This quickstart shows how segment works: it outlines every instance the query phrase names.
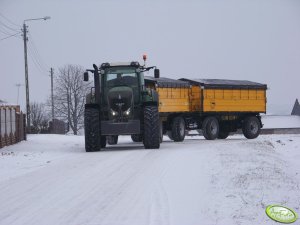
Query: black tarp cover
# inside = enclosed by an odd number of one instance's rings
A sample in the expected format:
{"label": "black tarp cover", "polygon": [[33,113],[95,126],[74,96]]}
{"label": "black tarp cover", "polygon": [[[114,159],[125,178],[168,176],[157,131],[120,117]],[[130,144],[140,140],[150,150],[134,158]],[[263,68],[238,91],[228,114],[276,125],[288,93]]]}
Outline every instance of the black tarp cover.
{"label": "black tarp cover", "polygon": [[190,79],[182,78],[178,80],[188,82],[193,85],[199,85],[205,88],[216,88],[235,89],[267,89],[267,85],[250,81],[244,80],[234,80],[214,79]]}

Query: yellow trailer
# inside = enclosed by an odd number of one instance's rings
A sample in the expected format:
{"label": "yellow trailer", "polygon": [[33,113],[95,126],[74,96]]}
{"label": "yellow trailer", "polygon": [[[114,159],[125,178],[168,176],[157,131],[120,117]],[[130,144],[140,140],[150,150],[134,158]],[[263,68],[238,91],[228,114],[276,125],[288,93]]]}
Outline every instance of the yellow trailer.
{"label": "yellow trailer", "polygon": [[230,80],[208,79],[189,79],[183,78],[179,80],[190,82],[189,83],[192,85],[191,90],[191,100],[190,104],[193,111],[212,112],[245,112],[266,113],[266,91],[267,87],[266,85],[249,81]]}
{"label": "yellow trailer", "polygon": [[190,85],[188,82],[167,78],[156,78],[147,76],[145,79],[145,84],[147,88],[155,89],[158,93],[159,97],[159,113],[179,113],[190,112]]}
{"label": "yellow trailer", "polygon": [[161,78],[145,77],[145,84],[147,88],[154,89],[158,92],[159,98],[159,109],[162,131],[162,133],[166,133],[173,141],[183,141],[187,130],[201,130],[205,138],[211,140],[218,138],[223,139],[228,137],[229,133],[242,129],[245,136],[250,139],[255,138],[258,136],[262,127],[260,113],[266,113],[266,95],[267,85],[249,81],[229,80],[207,79],[188,79],[184,78],[177,80],[166,78]]}

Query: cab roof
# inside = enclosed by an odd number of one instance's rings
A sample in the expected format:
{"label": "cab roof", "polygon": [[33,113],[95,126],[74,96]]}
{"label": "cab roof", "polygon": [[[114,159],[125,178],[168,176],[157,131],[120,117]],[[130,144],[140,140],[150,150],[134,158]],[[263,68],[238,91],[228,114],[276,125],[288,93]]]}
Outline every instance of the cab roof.
{"label": "cab roof", "polygon": [[140,67],[140,66],[139,62],[135,61],[130,61],[132,62],[114,62],[108,63],[110,62],[102,63],[100,67],[103,68],[113,67],[126,66]]}

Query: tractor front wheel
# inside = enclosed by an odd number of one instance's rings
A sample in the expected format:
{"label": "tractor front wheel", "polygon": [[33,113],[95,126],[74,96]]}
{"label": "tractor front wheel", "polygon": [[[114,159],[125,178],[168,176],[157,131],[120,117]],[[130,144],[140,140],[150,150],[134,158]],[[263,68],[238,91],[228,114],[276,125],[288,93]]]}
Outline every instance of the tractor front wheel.
{"label": "tractor front wheel", "polygon": [[85,139],[85,146],[86,152],[91,152],[100,151],[100,150],[102,146],[102,141],[100,129],[100,123],[99,110],[95,108],[86,108],[84,114],[84,119]]}
{"label": "tractor front wheel", "polygon": [[144,133],[143,142],[145,149],[158,149],[160,146],[160,125],[158,107],[156,106],[145,106],[144,109]]}

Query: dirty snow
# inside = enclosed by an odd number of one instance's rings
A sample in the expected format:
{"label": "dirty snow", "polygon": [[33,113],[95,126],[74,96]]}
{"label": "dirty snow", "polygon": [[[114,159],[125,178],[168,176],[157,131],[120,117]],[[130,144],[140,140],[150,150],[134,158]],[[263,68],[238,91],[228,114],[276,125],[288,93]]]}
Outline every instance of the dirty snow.
{"label": "dirty snow", "polygon": [[57,225],[159,225],[240,224],[276,224],[265,215],[265,207],[270,204],[282,204],[300,212],[300,135],[264,135],[254,140],[248,140],[239,135],[232,136],[225,140],[208,141],[199,136],[189,137],[182,143],[173,143],[166,137],[159,150],[145,150],[140,143],[132,143],[129,137],[121,137],[119,146],[109,146],[104,152],[84,153],[84,137],[56,135],[29,135],[28,141],[0,149],[0,225],[38,225],[42,224]]}

